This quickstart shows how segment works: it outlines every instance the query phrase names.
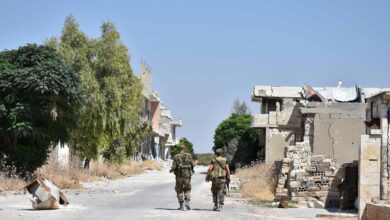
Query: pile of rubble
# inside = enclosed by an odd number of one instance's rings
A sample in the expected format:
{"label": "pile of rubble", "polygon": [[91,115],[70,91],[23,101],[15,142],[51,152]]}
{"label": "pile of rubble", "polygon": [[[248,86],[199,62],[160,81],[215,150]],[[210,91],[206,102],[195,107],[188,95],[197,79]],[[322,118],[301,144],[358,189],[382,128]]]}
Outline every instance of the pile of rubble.
{"label": "pile of rubble", "polygon": [[319,155],[311,155],[311,150],[309,142],[297,142],[295,146],[287,146],[285,149],[285,157],[282,162],[281,169],[278,180],[278,184],[276,190],[276,195],[279,200],[283,200],[288,199],[301,205],[306,205],[310,207],[316,207],[320,208],[329,207],[337,207],[340,199],[340,194],[334,181],[335,176],[340,167],[337,164],[335,160],[331,160],[329,156]]}

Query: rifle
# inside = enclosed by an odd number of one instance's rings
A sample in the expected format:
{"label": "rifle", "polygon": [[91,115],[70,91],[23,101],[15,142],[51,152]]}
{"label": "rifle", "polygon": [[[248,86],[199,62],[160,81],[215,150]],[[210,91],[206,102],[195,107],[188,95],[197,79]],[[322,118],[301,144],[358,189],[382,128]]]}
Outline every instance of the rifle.
{"label": "rifle", "polygon": [[225,191],[225,193],[228,197],[230,194],[230,177],[228,177],[226,175],[225,189],[226,187]]}

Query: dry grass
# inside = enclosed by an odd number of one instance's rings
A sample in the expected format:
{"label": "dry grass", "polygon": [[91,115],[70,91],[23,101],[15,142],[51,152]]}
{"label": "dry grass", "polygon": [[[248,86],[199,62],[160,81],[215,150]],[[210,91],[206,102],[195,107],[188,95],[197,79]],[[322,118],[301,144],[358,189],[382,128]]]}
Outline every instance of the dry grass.
{"label": "dry grass", "polygon": [[[91,163],[90,169],[82,169],[71,166],[67,168],[62,167],[55,163],[50,163],[39,168],[36,172],[37,175],[41,175],[50,181],[55,185],[62,189],[77,189],[82,187],[81,182],[87,182],[100,180],[103,177],[109,179],[115,179],[122,178],[139,174],[146,170],[157,170],[161,169],[161,165],[154,161],[150,161],[138,162],[128,161],[120,165],[94,162],[96,163]],[[27,182],[18,178],[9,178],[0,172],[0,188],[6,191],[18,190],[22,190],[26,183]]]}
{"label": "dry grass", "polygon": [[275,170],[273,166],[267,165],[263,163],[259,163],[254,165],[250,167],[237,169],[236,174],[239,179],[240,179],[241,183],[241,187],[240,191],[243,197],[248,198],[252,198],[260,200],[267,200],[269,201],[274,200],[275,196],[274,195],[274,189],[276,178]]}
{"label": "dry grass", "polygon": [[26,184],[27,183],[19,178],[15,177],[8,178],[10,177],[6,177],[6,175],[2,173],[0,173],[0,189],[7,191],[10,191],[21,190]]}
{"label": "dry grass", "polygon": [[101,163],[97,162],[91,164],[90,169],[70,168],[63,168],[58,166],[54,164],[50,164],[38,169],[37,173],[41,174],[60,188],[71,188],[76,189],[81,187],[80,182],[87,182],[94,181],[98,180],[103,177],[109,179],[115,179],[122,178],[139,174],[146,170],[157,170],[161,168],[161,167],[157,162],[153,161],[136,162],[128,161],[120,165],[116,164]]}

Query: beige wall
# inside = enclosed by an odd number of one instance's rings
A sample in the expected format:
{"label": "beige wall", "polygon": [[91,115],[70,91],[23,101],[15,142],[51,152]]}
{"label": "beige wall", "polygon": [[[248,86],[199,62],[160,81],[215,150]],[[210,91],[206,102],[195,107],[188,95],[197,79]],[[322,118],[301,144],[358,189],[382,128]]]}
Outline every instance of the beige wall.
{"label": "beige wall", "polygon": [[333,158],[337,160],[338,163],[349,163],[359,159],[360,136],[366,132],[365,125],[363,120],[359,118],[343,118],[341,117],[335,118],[334,114],[316,114],[314,121],[314,129],[313,152],[314,155],[329,155]]}
{"label": "beige wall", "polygon": [[285,146],[289,146],[295,144],[296,139],[295,138],[295,133],[293,129],[266,128],[266,134],[265,147],[266,145],[265,154],[265,158],[266,162],[282,161],[285,156],[284,154]]}

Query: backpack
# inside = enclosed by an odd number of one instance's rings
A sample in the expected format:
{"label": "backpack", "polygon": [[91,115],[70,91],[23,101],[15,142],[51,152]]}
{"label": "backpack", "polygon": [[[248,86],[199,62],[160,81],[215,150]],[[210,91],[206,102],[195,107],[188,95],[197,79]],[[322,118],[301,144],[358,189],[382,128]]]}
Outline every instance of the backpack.
{"label": "backpack", "polygon": [[213,161],[213,169],[211,174],[211,178],[214,179],[219,178],[226,177],[226,159],[222,158],[222,160],[218,160],[216,157]]}
{"label": "backpack", "polygon": [[183,156],[179,157],[179,162],[180,162],[178,166],[178,176],[181,177],[187,178],[191,177],[192,173],[192,166],[191,162],[188,158],[188,155],[184,154]]}

